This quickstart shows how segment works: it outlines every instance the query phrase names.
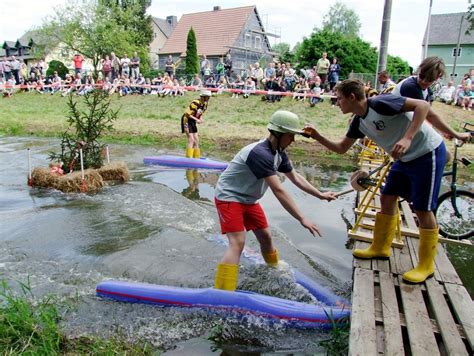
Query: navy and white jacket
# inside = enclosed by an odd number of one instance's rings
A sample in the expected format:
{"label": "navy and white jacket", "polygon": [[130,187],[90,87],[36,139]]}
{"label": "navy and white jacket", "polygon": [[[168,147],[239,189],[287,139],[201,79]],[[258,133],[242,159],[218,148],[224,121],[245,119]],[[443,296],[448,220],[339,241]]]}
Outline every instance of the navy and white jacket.
{"label": "navy and white jacket", "polygon": [[[412,121],[413,116],[413,112],[403,112],[403,107],[406,101],[406,97],[390,94],[386,94],[373,97],[368,99],[368,110],[364,116],[355,115],[345,136],[352,139],[362,138],[366,136],[373,140],[387,152],[390,153],[397,142],[403,137]],[[406,162],[413,160],[437,148],[442,143],[442,137],[429,125],[424,121],[419,130],[414,137],[411,145],[407,151],[399,160]]]}

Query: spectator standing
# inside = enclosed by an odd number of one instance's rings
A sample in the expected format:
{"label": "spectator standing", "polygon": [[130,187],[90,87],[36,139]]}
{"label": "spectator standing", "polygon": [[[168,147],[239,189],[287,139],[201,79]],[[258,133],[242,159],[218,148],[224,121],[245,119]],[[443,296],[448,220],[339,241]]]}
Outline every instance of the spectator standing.
{"label": "spectator standing", "polygon": [[227,80],[228,83],[230,78],[232,77],[232,68],[233,64],[232,63],[231,55],[232,54],[228,53],[224,62],[225,75]]}
{"label": "spectator standing", "polygon": [[205,72],[208,65],[210,69],[210,63],[205,54],[204,54],[201,60],[200,65],[201,75],[203,76],[203,80],[206,81],[207,79],[208,78],[204,76],[206,75]]}
{"label": "spectator standing", "polygon": [[225,67],[223,62],[223,58],[221,57],[220,57],[215,69],[216,75],[216,83],[219,83],[220,79],[220,77],[225,75]]}
{"label": "spectator standing", "polygon": [[112,74],[112,61],[107,54],[105,57],[106,58],[102,60],[102,69],[104,77],[109,79],[110,82],[111,80],[113,75]]}
{"label": "spectator standing", "polygon": [[20,61],[20,76],[23,83],[24,83],[27,81],[28,75],[28,69],[26,64],[22,58]]}
{"label": "spectator standing", "polygon": [[48,67],[47,63],[46,63],[44,58],[41,58],[37,65],[41,76],[46,76],[46,72],[48,68]]}
{"label": "spectator standing", "polygon": [[334,88],[336,84],[339,80],[340,72],[341,68],[336,57],[333,58],[333,62],[330,66],[329,69],[328,78],[331,92]]}
{"label": "spectator standing", "polygon": [[203,70],[202,68],[203,82],[206,83],[209,78],[212,74],[212,70],[209,61],[205,64],[205,66]]}
{"label": "spectator standing", "polygon": [[323,89],[327,88],[326,87],[327,78],[330,65],[330,63],[328,59],[327,58],[327,53],[323,51],[322,57],[317,61],[316,72],[320,78],[321,80],[321,84]]}
{"label": "spectator standing", "polygon": [[78,53],[76,53],[73,58],[74,67],[75,69],[75,73],[77,74],[82,72],[82,68],[84,60],[84,58]]}
{"label": "spectator standing", "polygon": [[266,67],[264,73],[264,78],[262,83],[265,87],[266,82],[270,80],[271,78],[275,76],[275,69],[274,64],[273,62],[269,62]]}
{"label": "spectator standing", "polygon": [[284,74],[283,72],[284,80],[285,84],[288,91],[292,91],[297,81],[296,74],[295,70],[292,68],[291,63],[287,63],[285,67]]}
{"label": "spectator standing", "polygon": [[171,79],[172,78],[173,78],[175,74],[175,63],[173,60],[173,59],[172,55],[169,55],[167,60],[165,63],[165,71]]}
{"label": "spectator standing", "polygon": [[260,88],[261,82],[264,76],[264,74],[263,70],[260,66],[259,62],[256,62],[253,69],[251,76],[252,80],[255,82],[255,86],[256,88]]}
{"label": "spectator standing", "polygon": [[120,61],[118,57],[116,56],[114,52],[111,52],[112,71],[112,78],[111,82],[116,79],[120,76]]}
{"label": "spectator standing", "polygon": [[20,61],[14,56],[12,56],[11,59],[11,68],[12,76],[14,77],[16,85],[19,85],[20,83]]}
{"label": "spectator standing", "polygon": [[8,81],[10,79],[12,70],[12,67],[10,59],[11,58],[5,57],[5,59],[3,63],[3,67],[4,77],[5,81]]}
{"label": "spectator standing", "polygon": [[3,83],[4,76],[5,60],[4,56],[3,58],[0,58],[0,81],[2,81]]}
{"label": "spectator standing", "polygon": [[130,66],[131,62],[129,57],[128,59],[128,55],[125,53],[123,58],[120,61],[121,66],[122,70],[122,76],[124,76],[128,78],[130,77]]}
{"label": "spectator standing", "polygon": [[134,52],[134,55],[131,60],[131,74],[132,78],[137,79],[138,79],[140,72],[140,59],[137,52]]}

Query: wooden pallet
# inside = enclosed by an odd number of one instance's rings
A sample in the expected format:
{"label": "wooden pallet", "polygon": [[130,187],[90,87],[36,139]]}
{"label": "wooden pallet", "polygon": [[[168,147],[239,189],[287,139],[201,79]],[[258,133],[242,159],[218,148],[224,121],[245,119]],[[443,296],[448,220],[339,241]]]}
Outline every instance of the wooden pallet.
{"label": "wooden pallet", "polygon": [[[362,260],[354,259],[354,266],[350,344],[350,355],[374,355],[378,354],[395,355],[472,355],[474,348],[474,304],[446,255],[443,248],[439,247],[436,259],[436,272],[434,277],[419,285],[413,285],[403,282],[401,276],[404,272],[412,268],[417,261],[417,250],[418,240],[406,237],[406,245],[402,250],[394,248],[390,260]],[[357,241],[355,245],[359,248],[366,248],[369,244]]]}
{"label": "wooden pallet", "polygon": [[[435,264],[434,277],[419,285],[408,284],[402,280],[402,274],[416,266],[418,262],[418,249],[419,245],[418,230],[415,219],[407,202],[402,202],[399,207],[401,220],[402,248],[393,248],[390,258],[386,260],[379,259],[367,260],[353,259],[353,280],[351,324],[349,350],[349,355],[474,355],[474,303],[448,258],[444,247],[439,243]],[[364,214],[364,218],[358,229],[350,234],[355,238],[354,248],[367,248],[371,239],[359,239],[360,236],[371,237],[375,215],[379,211],[380,203],[379,197],[375,196]],[[355,208],[356,216],[362,214],[362,208]]]}

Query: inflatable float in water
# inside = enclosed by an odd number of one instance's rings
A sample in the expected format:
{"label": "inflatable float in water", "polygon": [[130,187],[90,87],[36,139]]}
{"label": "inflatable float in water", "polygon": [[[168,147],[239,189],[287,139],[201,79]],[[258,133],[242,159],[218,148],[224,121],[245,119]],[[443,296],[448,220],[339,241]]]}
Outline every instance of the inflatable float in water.
{"label": "inflatable float in water", "polygon": [[166,166],[170,167],[193,168],[224,170],[228,167],[228,163],[226,162],[217,161],[206,158],[190,158],[178,156],[168,155],[161,155],[159,156],[148,156],[144,157],[144,164],[149,164]]}
{"label": "inflatable float in water", "polygon": [[350,316],[350,310],[346,307],[313,305],[239,290],[232,292],[211,288],[186,288],[111,280],[100,283],[96,288],[97,296],[125,302],[153,304],[163,306],[187,307],[192,308],[203,308],[208,310],[242,314],[249,314],[265,318],[273,321],[282,322],[292,327],[310,329],[331,329],[334,322]]}

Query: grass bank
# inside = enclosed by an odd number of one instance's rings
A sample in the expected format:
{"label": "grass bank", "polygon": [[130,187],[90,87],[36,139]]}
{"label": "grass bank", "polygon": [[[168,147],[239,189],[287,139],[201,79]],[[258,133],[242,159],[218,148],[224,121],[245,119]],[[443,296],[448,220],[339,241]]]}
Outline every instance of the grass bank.
{"label": "grass bank", "polygon": [[134,344],[118,338],[108,340],[90,337],[69,338],[61,332],[60,325],[62,315],[73,306],[58,302],[58,298],[51,296],[40,299],[34,297],[28,284],[20,284],[20,292],[14,293],[5,281],[0,281],[0,354],[5,355],[56,355],[60,354],[77,355],[114,355],[118,354],[145,355],[153,355],[158,350],[154,350],[147,344],[138,342]]}
{"label": "grass bank", "polygon": [[[300,116],[302,125],[307,122],[312,123],[329,138],[340,138],[346,133],[349,115],[342,115],[338,107],[332,107],[328,101],[311,108],[308,102],[298,102],[289,97],[282,98],[281,102],[271,103],[262,102],[260,96],[252,96],[248,99],[238,98],[231,98],[229,93],[211,97],[208,110],[204,117],[206,121],[199,128],[203,153],[207,154],[215,150],[227,152],[231,156],[244,145],[267,135],[266,125],[272,113],[280,108],[294,112]],[[108,142],[150,145],[172,148],[184,148],[186,139],[180,131],[180,120],[181,116],[192,100],[197,97],[197,93],[187,93],[182,97],[132,96],[121,97],[116,96],[112,97],[111,106],[115,109],[120,108],[119,118],[114,125],[114,132],[103,138]],[[19,93],[8,99],[0,99],[0,134],[18,136],[33,136],[58,137],[67,127],[66,117],[68,109],[66,99],[56,94],[55,96],[33,93]],[[323,159],[327,161],[345,159],[339,155],[334,154],[312,140],[299,137],[295,144],[290,147],[292,155],[303,157],[308,160]],[[474,121],[472,113],[463,111],[458,108],[439,103],[434,103],[434,108],[454,129],[459,129],[464,121]],[[473,145],[469,145],[461,150],[472,157],[474,152]],[[350,160],[350,154],[344,157]]]}

